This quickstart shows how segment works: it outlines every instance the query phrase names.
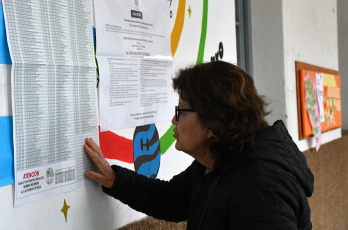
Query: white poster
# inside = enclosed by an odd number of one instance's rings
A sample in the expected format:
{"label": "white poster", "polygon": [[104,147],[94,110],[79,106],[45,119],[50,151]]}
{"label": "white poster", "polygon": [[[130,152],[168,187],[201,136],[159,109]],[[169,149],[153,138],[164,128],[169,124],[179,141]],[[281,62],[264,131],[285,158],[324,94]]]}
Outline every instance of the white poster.
{"label": "white poster", "polygon": [[93,51],[91,12],[91,6],[89,0],[73,1],[45,1],[35,0],[27,1],[3,0],[7,36],[12,62],[11,76],[14,143],[15,180],[15,206],[20,205],[43,198],[49,195],[70,190],[80,185],[84,178],[84,172],[94,166],[83,151],[84,138],[91,137],[98,142],[98,133],[96,117],[96,105],[95,96],[96,84],[95,65]]}
{"label": "white poster", "polygon": [[100,127],[101,131],[114,130],[146,124],[170,120],[173,115],[173,110],[174,106],[170,102],[172,101],[168,92],[172,92],[171,83],[171,76],[172,62],[164,59],[133,58],[99,57],[98,62],[100,67],[99,72],[101,76],[99,92],[100,100]]}
{"label": "white poster", "polygon": [[170,46],[170,31],[169,1],[157,0],[145,1],[95,0],[95,11],[97,46],[97,56],[100,76],[99,89],[100,121],[100,131],[115,130],[158,122],[170,121],[173,114],[174,105],[170,97],[173,92],[171,85],[172,62]]}
{"label": "white poster", "polygon": [[171,56],[170,43],[170,34],[171,34],[169,9],[170,5],[169,1],[163,0],[153,0],[149,1],[139,0],[95,0],[95,18],[97,37],[97,56],[153,56],[157,55],[166,56]]}
{"label": "white poster", "polygon": [[320,121],[323,122],[325,121],[324,114],[324,109],[323,92],[324,91],[323,84],[323,74],[319,74],[317,73],[315,74],[316,86],[317,91],[316,89],[317,98],[319,109],[320,117]]}

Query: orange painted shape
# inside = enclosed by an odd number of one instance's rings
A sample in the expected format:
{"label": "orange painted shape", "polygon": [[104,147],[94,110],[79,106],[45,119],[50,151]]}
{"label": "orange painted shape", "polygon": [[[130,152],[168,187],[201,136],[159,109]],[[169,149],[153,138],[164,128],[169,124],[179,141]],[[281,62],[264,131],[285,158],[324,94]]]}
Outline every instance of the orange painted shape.
{"label": "orange painted shape", "polygon": [[183,28],[184,22],[185,12],[186,0],[179,0],[177,13],[175,22],[171,35],[171,48],[172,56],[173,58],[175,54],[179,43]]}

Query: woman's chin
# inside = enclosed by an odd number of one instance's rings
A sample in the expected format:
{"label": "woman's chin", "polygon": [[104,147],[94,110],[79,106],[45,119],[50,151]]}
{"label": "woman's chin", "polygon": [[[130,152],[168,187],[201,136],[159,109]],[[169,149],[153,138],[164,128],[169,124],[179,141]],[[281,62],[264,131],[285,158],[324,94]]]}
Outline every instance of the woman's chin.
{"label": "woman's chin", "polygon": [[181,151],[182,151],[180,144],[180,143],[177,142],[179,141],[176,141],[175,146],[176,150]]}

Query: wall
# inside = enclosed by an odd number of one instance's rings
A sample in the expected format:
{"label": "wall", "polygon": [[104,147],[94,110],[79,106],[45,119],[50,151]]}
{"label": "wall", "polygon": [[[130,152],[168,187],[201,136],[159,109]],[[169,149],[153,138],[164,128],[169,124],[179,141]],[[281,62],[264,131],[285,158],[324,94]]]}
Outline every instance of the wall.
{"label": "wall", "polygon": [[323,230],[330,229],[347,229],[347,215],[348,211],[347,194],[348,190],[347,175],[347,136],[341,138],[341,128],[322,134],[323,145],[318,152],[312,149],[315,145],[313,138],[299,141],[297,110],[295,72],[295,60],[339,71],[341,76],[343,123],[343,129],[347,129],[347,86],[348,32],[348,17],[346,13],[348,6],[347,0],[331,0],[303,0],[279,1],[265,0],[263,1],[251,1],[252,30],[254,73],[255,82],[259,92],[267,96],[272,102],[271,106],[274,114],[269,117],[267,121],[272,122],[277,119],[283,119],[293,139],[304,153],[308,163],[315,177],[314,194],[309,200],[311,206],[313,229]]}
{"label": "wall", "polygon": [[[338,70],[337,19],[336,8],[336,0],[324,1],[313,0],[303,1],[299,0],[287,1],[279,1],[266,0],[262,1],[251,1],[252,29],[254,73],[255,83],[259,92],[267,96],[272,101],[271,108],[274,110],[267,120],[271,123],[278,119],[283,119],[288,127],[289,132],[298,146],[303,151],[315,146],[315,142],[312,138],[304,140],[299,140],[297,109],[295,67],[295,61],[299,61],[331,69]],[[322,144],[338,138],[342,135],[340,128],[322,134]]]}
{"label": "wall", "polygon": [[344,0],[337,0],[337,8],[338,30],[338,44],[339,50],[338,48],[339,58],[339,73],[341,76],[341,87],[343,90],[341,91],[342,103],[342,129],[348,130],[348,16],[347,12],[348,6],[348,1]]}
{"label": "wall", "polygon": [[252,48],[254,80],[259,93],[266,96],[269,100],[270,104],[269,109],[273,112],[267,117],[267,121],[272,125],[277,119],[287,120],[286,107],[285,108],[286,102],[284,95],[285,86],[284,75],[283,27],[282,12],[282,1],[263,0],[265,1],[251,1]]}
{"label": "wall", "polygon": [[[61,194],[19,207],[13,209],[14,191],[14,184],[0,187],[0,202],[1,206],[0,219],[0,229],[102,229],[114,229],[146,216],[142,213],[136,212],[120,202],[102,193],[100,186],[90,181],[86,181],[84,186],[71,192]],[[198,1],[173,0],[167,12],[172,11],[173,16],[170,20],[173,29],[179,5],[183,5],[183,28],[177,50],[174,55],[173,74],[182,66],[196,63],[199,51],[203,54],[202,61],[208,61],[219,50],[219,42],[223,43],[224,51],[223,60],[237,63],[234,9],[234,1],[226,0],[218,1]],[[172,145],[161,157],[160,169],[157,177],[161,179],[169,179],[174,175],[183,170],[194,160],[183,152],[177,152]],[[0,65],[0,116],[12,116],[11,110],[10,85],[10,75],[11,65]],[[132,141],[135,127],[130,129],[112,130],[117,134]],[[156,124],[160,137],[164,134],[171,125],[170,121]],[[109,160],[110,164],[117,164],[134,170],[135,165],[117,160]],[[61,210],[65,200],[69,206],[67,220],[66,222]],[[202,19],[203,15],[208,18],[205,24]],[[176,94],[172,100],[178,101]],[[206,28],[206,34],[201,32]],[[207,11],[202,11],[206,7]]]}

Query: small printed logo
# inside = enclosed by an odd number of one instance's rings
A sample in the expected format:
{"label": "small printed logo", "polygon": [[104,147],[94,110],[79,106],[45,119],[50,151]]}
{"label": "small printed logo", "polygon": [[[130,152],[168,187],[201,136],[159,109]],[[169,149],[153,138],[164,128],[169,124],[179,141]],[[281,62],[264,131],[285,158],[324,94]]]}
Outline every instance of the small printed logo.
{"label": "small printed logo", "polygon": [[52,183],[54,180],[54,172],[52,168],[48,168],[46,171],[46,183],[48,184],[52,184]]}
{"label": "small printed logo", "polygon": [[143,19],[143,17],[142,12],[133,10],[131,10],[131,16],[132,18],[136,18]]}

